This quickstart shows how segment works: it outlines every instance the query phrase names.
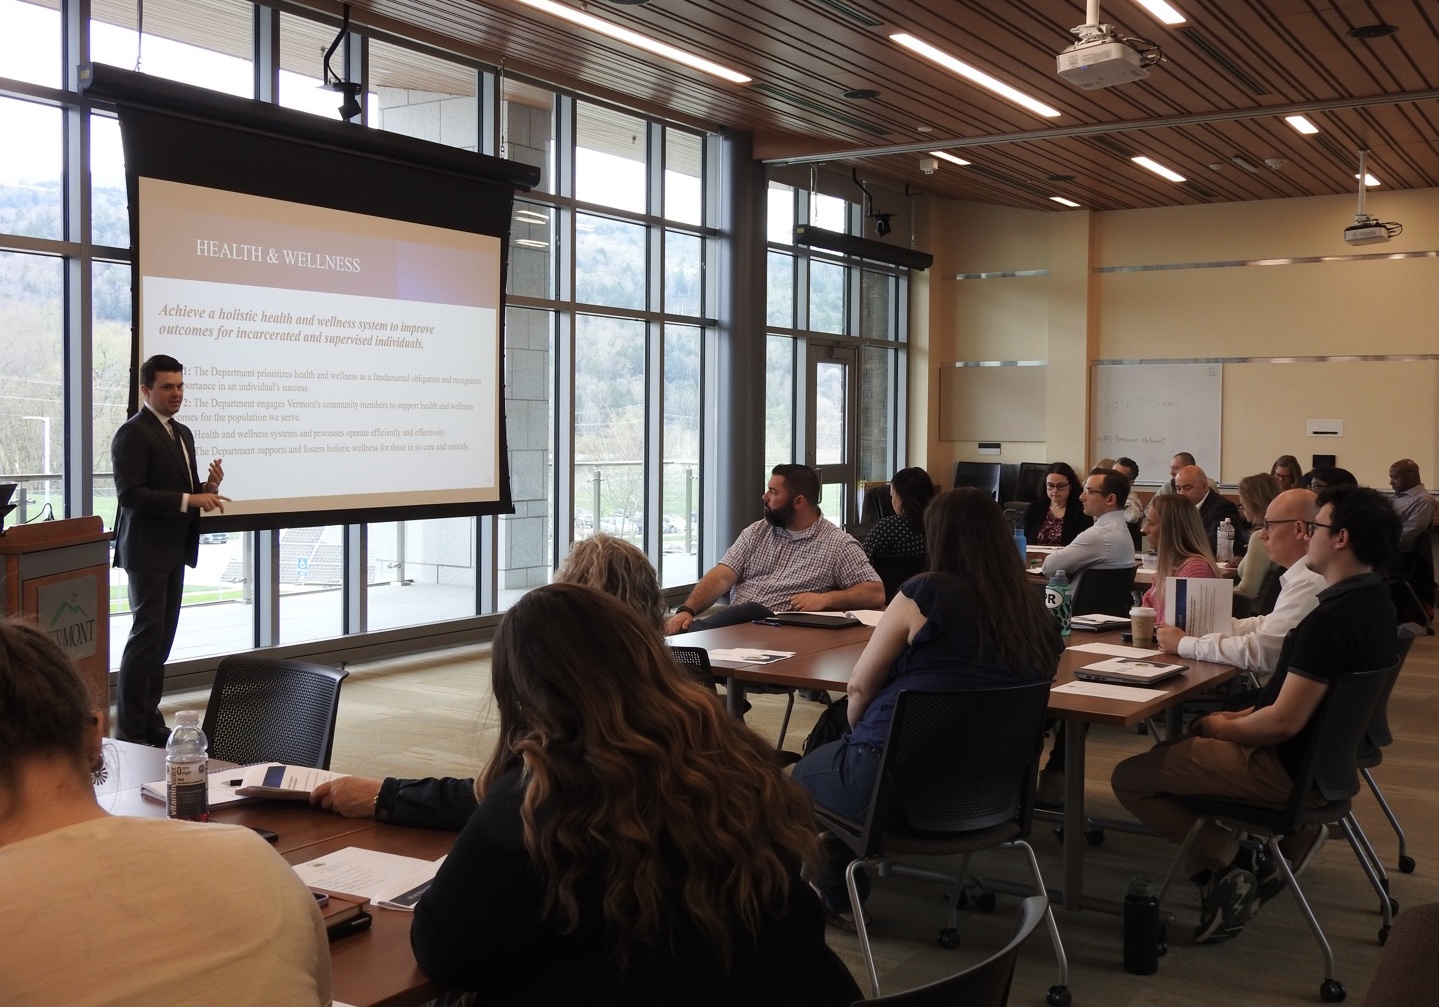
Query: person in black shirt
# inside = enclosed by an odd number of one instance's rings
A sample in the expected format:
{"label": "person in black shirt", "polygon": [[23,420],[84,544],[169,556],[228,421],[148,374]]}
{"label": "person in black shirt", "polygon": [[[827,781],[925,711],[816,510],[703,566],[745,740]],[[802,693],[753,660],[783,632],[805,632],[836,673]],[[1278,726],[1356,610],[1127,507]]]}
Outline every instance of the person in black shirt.
{"label": "person in black shirt", "polygon": [[[1195,813],[1162,794],[1221,795],[1248,803],[1283,807],[1293,787],[1293,779],[1331,684],[1341,675],[1390,667],[1397,659],[1396,613],[1379,570],[1399,539],[1399,520],[1384,498],[1370,488],[1340,487],[1321,494],[1319,514],[1309,525],[1308,565],[1323,576],[1328,586],[1318,594],[1319,604],[1286,639],[1277,669],[1250,709],[1214,712],[1196,721],[1187,735],[1120,762],[1111,775],[1116,796],[1136,817],[1176,843],[1182,841],[1194,823]],[[1195,937],[1201,944],[1235,937],[1262,902],[1284,886],[1276,866],[1211,821],[1203,827],[1190,848],[1202,879],[1203,905]],[[1318,826],[1280,842],[1281,848],[1300,870],[1323,842],[1324,829]]]}

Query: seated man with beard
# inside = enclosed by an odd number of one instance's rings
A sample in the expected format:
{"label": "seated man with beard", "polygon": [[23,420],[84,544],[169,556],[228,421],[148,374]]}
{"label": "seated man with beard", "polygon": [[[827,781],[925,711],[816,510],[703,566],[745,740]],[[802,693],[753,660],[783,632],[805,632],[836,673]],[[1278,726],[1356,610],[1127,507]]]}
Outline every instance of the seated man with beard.
{"label": "seated man with beard", "polygon": [[[763,498],[764,518],[745,528],[717,565],[709,570],[663,628],[668,635],[765,618],[779,611],[812,611],[884,608],[884,584],[853,537],[823,518],[817,504],[820,486],[817,474],[805,465],[787,464],[775,466]],[[730,603],[704,619],[697,617],[726,593]]]}

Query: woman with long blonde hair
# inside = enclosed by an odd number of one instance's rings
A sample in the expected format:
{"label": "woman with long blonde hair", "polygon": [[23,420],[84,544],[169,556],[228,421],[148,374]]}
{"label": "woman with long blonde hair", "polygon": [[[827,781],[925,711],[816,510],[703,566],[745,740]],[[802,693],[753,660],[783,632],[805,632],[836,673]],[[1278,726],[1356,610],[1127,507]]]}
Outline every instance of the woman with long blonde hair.
{"label": "woman with long blonde hair", "polygon": [[421,968],[443,986],[485,993],[485,1003],[847,1005],[860,995],[848,971],[825,945],[823,909],[799,872],[818,855],[808,798],[781,773],[772,750],[678,668],[659,634],[631,609],[591,587],[556,584],[530,591],[506,615],[493,642],[492,681],[501,726],[496,747],[476,786],[481,801],[416,911],[410,940]]}
{"label": "woman with long blonde hair", "polygon": [[1153,497],[1145,511],[1145,521],[1142,531],[1157,546],[1157,561],[1153,585],[1143,594],[1143,604],[1155,609],[1157,624],[1164,621],[1164,587],[1166,578],[1214,578],[1220,575],[1196,506],[1181,494],[1166,494]]}

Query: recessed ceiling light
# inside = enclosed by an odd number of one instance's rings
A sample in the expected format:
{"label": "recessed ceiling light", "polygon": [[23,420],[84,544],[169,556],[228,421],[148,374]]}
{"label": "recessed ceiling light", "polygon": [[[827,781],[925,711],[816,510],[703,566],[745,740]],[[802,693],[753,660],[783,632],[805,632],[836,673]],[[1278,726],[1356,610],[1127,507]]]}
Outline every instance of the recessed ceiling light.
{"label": "recessed ceiling light", "polygon": [[1165,24],[1172,25],[1185,23],[1186,18],[1164,0],[1136,0],[1137,3],[1148,11],[1157,19]]}
{"label": "recessed ceiling light", "polygon": [[1134,156],[1131,161],[1170,181],[1177,183],[1185,182],[1186,178],[1163,165],[1146,156]]}
{"label": "recessed ceiling light", "polygon": [[930,156],[936,157],[961,166],[968,165],[972,163],[948,152],[935,150],[929,152]]}
{"label": "recessed ceiling light", "polygon": [[519,0],[524,4],[672,61],[736,83],[749,83],[751,78],[739,72],[657,40],[604,20],[572,7],[549,0]]}
{"label": "recessed ceiling light", "polygon": [[962,77],[989,90],[1014,103],[1045,117],[1058,117],[1061,113],[1053,108],[986,73],[929,44],[907,33],[898,33],[889,36],[892,41]]}
{"label": "recessed ceiling light", "polygon": [[1285,122],[1301,134],[1310,135],[1318,133],[1320,129],[1303,115],[1292,115],[1284,117]]}
{"label": "recessed ceiling light", "polygon": [[1347,32],[1352,38],[1364,40],[1386,37],[1397,32],[1397,27],[1384,23],[1356,27]]}
{"label": "recessed ceiling light", "polygon": [[[1376,187],[1382,185],[1381,181],[1370,173],[1366,172],[1364,176],[1364,183],[1366,187]],[[1352,177],[1357,180],[1360,176],[1356,173]]]}
{"label": "recessed ceiling light", "polygon": [[1081,204],[1079,203],[1060,196],[1052,196],[1048,198],[1067,207],[1076,208],[1080,208]]}

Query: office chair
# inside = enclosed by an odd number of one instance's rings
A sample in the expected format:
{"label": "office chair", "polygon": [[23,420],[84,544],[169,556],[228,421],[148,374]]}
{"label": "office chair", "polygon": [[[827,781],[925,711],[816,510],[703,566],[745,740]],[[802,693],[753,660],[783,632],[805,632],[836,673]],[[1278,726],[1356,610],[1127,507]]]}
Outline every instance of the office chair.
{"label": "office chair", "polygon": [[[1027,855],[1037,895],[1046,895],[1044,880],[1031,847],[1024,841],[1032,819],[1032,793],[1051,683],[1043,681],[1002,689],[963,691],[907,691],[899,693],[865,821],[854,821],[820,805],[814,809],[818,825],[854,852],[846,871],[846,881],[872,995],[879,996],[879,982],[856,881],[857,870],[873,865],[881,878],[894,874],[947,883],[954,888],[947,925],[938,935],[942,947],[957,947],[958,890],[971,853],[995,847],[1020,848]],[[1067,960],[1051,910],[1046,906],[1044,914],[1058,964],[1058,981],[1047,997],[1052,1007],[1069,1007]],[[905,854],[925,857],[957,855],[963,857],[957,877],[897,862],[892,857]]]}
{"label": "office chair", "polygon": [[974,487],[987,492],[996,502],[1000,502],[1000,489],[1001,467],[1000,463],[971,462],[956,462],[954,476],[954,487]]}
{"label": "office chair", "polygon": [[869,561],[882,580],[884,586],[886,606],[895,596],[904,582],[927,569],[927,557],[872,556]]}
{"label": "office chair", "polygon": [[[1296,833],[1307,826],[1340,823],[1349,842],[1381,900],[1384,919],[1378,939],[1386,941],[1391,921],[1390,908],[1348,822],[1352,796],[1360,790],[1355,763],[1359,746],[1381,696],[1396,669],[1391,667],[1342,675],[1332,686],[1320,710],[1293,787],[1284,807],[1279,809],[1203,796],[1162,795],[1200,815],[1186,837],[1168,873],[1159,896],[1161,904],[1173,880],[1184,864],[1192,843],[1206,820],[1220,822],[1232,829],[1267,838],[1268,849],[1322,950],[1325,974],[1319,993],[1324,1002],[1341,1002],[1346,996],[1343,984],[1334,978],[1334,953],[1278,844],[1279,837]],[[1309,804],[1316,790],[1326,801],[1317,808]]]}
{"label": "office chair", "polygon": [[330,765],[340,687],[348,671],[297,661],[245,655],[222,658],[215,679],[202,726],[210,744],[211,757],[243,765],[270,762],[323,769]]}
{"label": "office chair", "polygon": [[670,650],[678,665],[700,684],[713,692],[718,692],[707,650],[700,647],[671,646]]}
{"label": "office chair", "polygon": [[901,993],[856,1002],[852,1007],[868,1007],[872,1005],[891,1005],[895,1007],[1006,1007],[1020,949],[1044,919],[1048,908],[1048,899],[1042,896],[1029,896],[1021,903],[1015,934],[1006,946],[983,961],[947,978]]}

